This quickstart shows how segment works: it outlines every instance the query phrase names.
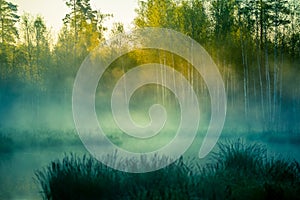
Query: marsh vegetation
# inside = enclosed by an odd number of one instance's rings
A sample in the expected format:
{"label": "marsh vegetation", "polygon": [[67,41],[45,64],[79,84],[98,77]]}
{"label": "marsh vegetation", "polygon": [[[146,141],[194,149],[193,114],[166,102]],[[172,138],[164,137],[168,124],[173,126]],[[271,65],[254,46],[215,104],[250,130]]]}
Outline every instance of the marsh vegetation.
{"label": "marsh vegetation", "polygon": [[[41,193],[44,199],[159,199],[275,199],[299,199],[300,185],[300,164],[295,160],[288,160],[271,157],[268,156],[265,148],[257,144],[246,144],[242,141],[220,143],[217,152],[212,155],[211,163],[203,165],[192,159],[185,159],[181,158],[165,168],[153,172],[138,174],[127,173],[115,170],[99,162],[94,158],[87,155],[80,156],[73,154],[66,154],[62,160],[56,160],[51,162],[48,166],[43,169],[36,171],[35,175],[41,189]],[[135,167],[139,161],[125,159],[120,163],[115,163],[131,167]],[[165,158],[156,157],[148,161],[150,166],[158,162],[166,162]],[[117,154],[110,157],[111,162],[115,162]]]}
{"label": "marsh vegetation", "polygon": [[[72,92],[75,76],[82,62],[101,42],[105,41],[107,30],[103,22],[112,18],[110,14],[103,13],[93,7],[90,0],[67,0],[63,2],[69,10],[63,19],[63,24],[58,34],[53,36],[43,16],[27,13],[19,14],[17,5],[7,0],[0,0],[0,194],[0,199],[92,199],[96,198],[113,199],[299,199],[300,125],[299,117],[300,109],[300,3],[296,0],[245,0],[241,1],[227,0],[154,0],[138,1],[135,20],[133,20],[134,28],[155,27],[168,28],[184,34],[203,46],[216,64],[224,82],[228,102],[226,120],[218,148],[204,160],[195,159],[211,118],[211,109],[210,94],[202,77],[194,68],[193,64],[179,56],[163,50],[149,49],[138,49],[121,56],[112,62],[99,81],[95,96],[95,108],[99,122],[113,143],[128,150],[140,150],[141,146],[148,150],[163,146],[173,138],[180,121],[180,106],[174,94],[165,87],[150,85],[140,88],[133,94],[128,106],[133,119],[136,123],[144,125],[149,122],[148,109],[153,104],[162,104],[168,113],[167,127],[150,142],[136,140],[123,133],[115,124],[111,111],[111,94],[117,81],[131,69],[142,64],[153,63],[169,66],[172,70],[180,73],[191,85],[197,96],[201,113],[201,120],[196,140],[183,157],[167,167],[158,171],[142,174],[131,174],[113,170],[95,160],[84,147],[75,129],[72,113]],[[125,33],[123,23],[115,23],[109,35],[114,36]],[[162,82],[172,81],[173,76],[162,70],[154,76]],[[131,41],[113,42],[114,49],[126,49]],[[132,167],[133,161],[125,159],[123,164]],[[143,80],[148,74],[142,74],[135,79]],[[149,162],[164,162],[160,157]],[[237,138],[243,138],[245,142],[233,140]],[[194,43],[185,50],[190,51]],[[148,40],[140,37],[139,42]],[[185,94],[192,91],[180,91]],[[234,142],[226,142],[227,138]],[[35,177],[36,185],[31,177]],[[105,55],[111,55],[109,51]]]}

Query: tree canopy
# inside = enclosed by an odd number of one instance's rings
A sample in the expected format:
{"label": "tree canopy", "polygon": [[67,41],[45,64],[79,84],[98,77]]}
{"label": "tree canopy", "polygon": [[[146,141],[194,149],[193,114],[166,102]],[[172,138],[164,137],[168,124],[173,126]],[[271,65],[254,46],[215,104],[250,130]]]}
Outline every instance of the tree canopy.
{"label": "tree canopy", "polygon": [[[296,85],[300,83],[299,77],[300,53],[300,3],[296,0],[245,0],[241,1],[229,0],[139,0],[136,10],[136,17],[133,21],[135,28],[152,27],[163,27],[176,30],[192,38],[203,46],[210,54],[218,66],[223,78],[228,96],[228,103],[234,115],[242,115],[249,123],[253,120],[262,121],[265,126],[274,128],[273,124],[280,124],[281,128],[286,128],[297,121],[297,114],[300,108],[300,90]],[[66,0],[65,4],[70,9],[63,19],[63,26],[55,41],[42,16],[36,16],[26,13],[21,16],[17,16],[18,6],[6,0],[0,0],[0,84],[2,97],[1,102],[7,102],[16,97],[22,96],[22,102],[31,102],[32,108],[38,110],[41,99],[51,96],[57,102],[69,102],[71,97],[73,80],[80,65],[86,56],[105,39],[104,34],[107,30],[104,26],[104,22],[113,16],[109,14],[104,14],[98,10],[93,9],[89,0]],[[182,72],[199,90],[205,89],[204,82],[197,86],[198,79],[192,68],[191,64],[167,52],[149,52],[141,50],[130,54],[115,62],[114,68],[109,71],[115,79],[128,70],[123,66],[127,64],[131,66],[151,61],[172,65],[174,69]],[[120,23],[114,23],[110,37],[124,32],[124,26]],[[291,120],[283,121],[287,115]],[[240,109],[234,109],[238,104]],[[161,91],[165,95],[166,91]]]}

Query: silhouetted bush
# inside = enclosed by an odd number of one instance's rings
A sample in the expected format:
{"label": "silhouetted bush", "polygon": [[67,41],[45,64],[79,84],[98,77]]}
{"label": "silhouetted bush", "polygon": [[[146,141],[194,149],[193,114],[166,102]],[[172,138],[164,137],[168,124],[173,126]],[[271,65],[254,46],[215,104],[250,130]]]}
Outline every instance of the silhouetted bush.
{"label": "silhouetted bush", "polygon": [[[36,172],[37,180],[42,189],[42,195],[44,199],[137,199],[145,200],[148,199],[300,199],[300,170],[299,163],[295,161],[291,162],[282,159],[268,158],[265,148],[256,144],[248,145],[239,140],[235,142],[228,142],[219,144],[219,151],[212,156],[213,163],[202,166],[191,160],[185,161],[181,158],[165,168],[153,172],[145,173],[127,173],[115,170],[104,165],[93,158],[85,156],[81,157],[72,154],[68,155],[61,161],[52,162],[49,166]],[[147,161],[150,166],[158,162],[166,162],[166,157],[161,158],[157,157]],[[129,167],[135,166],[136,162],[124,159],[121,163]],[[113,155],[107,159],[116,160],[116,155]]]}
{"label": "silhouetted bush", "polygon": [[44,199],[93,199],[97,197],[99,199],[114,199],[114,197],[118,195],[119,187],[120,187],[119,182],[119,172],[116,171],[100,163],[96,160],[90,157],[85,156],[85,155],[81,158],[73,154],[64,157],[62,161],[56,161],[51,163],[48,167],[43,170],[36,172],[36,176],[43,190],[43,195]]}
{"label": "silhouetted bush", "polygon": [[246,144],[242,141],[239,140],[235,142],[219,143],[219,151],[213,155],[214,163],[202,167],[201,165],[198,170],[201,171],[202,183],[201,187],[205,188],[200,195],[206,199],[288,199],[300,199],[300,176],[299,163],[295,161],[291,162],[283,159],[268,158],[266,148],[258,144]]}

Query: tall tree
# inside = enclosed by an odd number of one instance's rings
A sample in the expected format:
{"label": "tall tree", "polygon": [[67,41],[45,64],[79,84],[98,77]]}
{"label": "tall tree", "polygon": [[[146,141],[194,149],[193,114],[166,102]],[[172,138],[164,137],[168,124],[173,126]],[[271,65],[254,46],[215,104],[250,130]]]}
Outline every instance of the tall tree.
{"label": "tall tree", "polygon": [[18,22],[19,18],[19,17],[17,14],[17,5],[14,4],[6,1],[4,0],[0,0],[0,35],[1,43],[5,43],[10,44],[14,43],[16,39],[18,36],[18,32],[16,26],[16,22]]}
{"label": "tall tree", "polygon": [[43,19],[40,15],[35,17],[27,13],[25,13],[21,18],[21,31],[22,39],[20,40],[20,44],[18,48],[21,52],[22,51],[26,59],[25,60],[26,62],[23,67],[23,73],[26,79],[35,85],[40,84],[44,81],[45,77],[44,73],[50,64],[50,58],[51,54],[50,49],[50,35]]}
{"label": "tall tree", "polygon": [[19,16],[17,14],[17,5],[11,3],[4,0],[0,0],[0,63],[1,67],[0,72],[0,78],[5,79],[6,79],[9,74],[13,71],[12,61],[14,56],[15,42],[18,37],[18,32],[16,26],[16,22],[19,20]]}
{"label": "tall tree", "polygon": [[201,43],[201,45],[203,45],[208,42],[207,41],[210,35],[209,32],[209,23],[207,13],[205,12],[205,8],[202,0],[196,0],[192,1],[183,1],[178,7],[180,14],[178,17],[180,21],[180,25],[178,26],[182,28],[178,30],[185,34],[186,34],[191,37],[195,40]]}
{"label": "tall tree", "polygon": [[289,3],[289,11],[290,9],[289,18],[290,22],[291,22],[288,28],[289,36],[289,38],[287,38],[288,42],[288,45],[290,49],[290,53],[293,59],[298,58],[296,57],[300,58],[300,2],[296,0],[290,0]]}
{"label": "tall tree", "polygon": [[[51,74],[48,83],[53,91],[51,92],[58,94],[57,99],[69,105],[73,83],[77,71],[80,65],[91,50],[92,51],[104,38],[104,32],[106,29],[103,24],[104,21],[112,15],[104,14],[99,11],[92,9],[90,4],[90,0],[66,0],[65,2],[70,11],[63,19],[63,26],[58,36],[58,40],[53,49],[53,56],[54,64],[49,73]],[[62,80],[59,82],[53,82],[52,79],[57,79]]]}
{"label": "tall tree", "polygon": [[244,101],[244,111],[246,120],[248,119],[248,115],[250,103],[249,94],[250,94],[249,89],[250,91],[249,82],[249,50],[251,53],[251,43],[253,31],[254,24],[254,20],[251,18],[253,9],[252,8],[249,0],[244,0],[246,1],[238,1],[237,4],[237,10],[238,8],[237,17],[237,23],[238,27],[237,31],[239,36],[241,52],[243,71],[243,79]]}
{"label": "tall tree", "polygon": [[21,26],[23,37],[23,50],[26,56],[26,64],[24,67],[24,78],[33,82],[34,78],[34,66],[33,68],[34,62],[34,47],[33,43],[34,37],[33,32],[34,34],[33,19],[34,21],[33,16],[27,13],[25,13],[21,18]]}
{"label": "tall tree", "polygon": [[274,43],[273,47],[274,51],[273,66],[273,94],[272,103],[273,105],[271,109],[271,119],[272,123],[277,123],[279,113],[277,112],[278,102],[278,92],[278,88],[280,89],[280,85],[279,88],[278,85],[282,84],[278,81],[282,81],[279,76],[282,71],[282,64],[279,63],[279,57],[281,56],[282,52],[283,51],[279,51],[279,38],[284,36],[283,35],[283,29],[284,31],[286,25],[290,23],[288,19],[289,13],[290,11],[288,7],[288,1],[286,0],[276,0],[272,2],[272,13],[271,11],[272,19],[272,25],[273,23],[272,30],[274,39],[273,43]]}
{"label": "tall tree", "polygon": [[134,20],[136,26],[139,27],[161,27],[168,28],[172,27],[174,20],[174,11],[175,3],[171,0],[150,0],[146,1],[139,1],[139,7],[135,10],[137,14],[137,16]]}
{"label": "tall tree", "polygon": [[98,11],[92,9],[90,4],[90,0],[67,0],[66,5],[72,10],[67,14],[63,20],[65,26],[69,27],[69,30],[73,33],[75,46],[74,51],[74,55],[86,54],[89,51],[94,47],[98,45],[101,39],[103,39],[103,31],[107,30],[103,25],[104,20],[112,15],[107,14],[103,14]]}

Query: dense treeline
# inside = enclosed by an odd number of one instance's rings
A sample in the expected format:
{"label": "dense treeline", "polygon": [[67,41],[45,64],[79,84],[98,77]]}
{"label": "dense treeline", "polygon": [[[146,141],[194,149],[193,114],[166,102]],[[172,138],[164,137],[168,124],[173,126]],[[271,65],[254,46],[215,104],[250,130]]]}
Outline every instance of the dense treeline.
{"label": "dense treeline", "polygon": [[[243,102],[243,112],[247,120],[251,121],[255,118],[261,121],[267,129],[287,128],[294,123],[288,124],[295,119],[299,103],[299,91],[298,87],[299,79],[296,75],[299,71],[300,49],[299,3],[295,1],[281,0],[272,1],[258,0],[245,0],[241,1],[225,0],[203,1],[175,1],[167,0],[161,1],[153,0],[146,2],[140,2],[135,23],[138,27],[155,26],[171,28],[188,35],[204,46],[214,58],[222,73],[228,94],[229,104],[236,108],[239,102]],[[276,127],[275,123],[282,127]]]}
{"label": "dense treeline", "polygon": [[[296,0],[208,0],[149,0],[140,2],[136,10],[137,15],[134,21],[135,27],[164,27],[176,30],[189,36],[204,46],[213,58],[220,70],[224,80],[228,96],[229,115],[243,119],[244,125],[248,125],[253,129],[253,122],[261,122],[259,128],[278,130],[296,129],[299,125],[297,121],[300,104],[299,74],[300,56],[300,3]],[[30,111],[39,118],[41,108],[50,102],[62,104],[65,110],[71,109],[71,95],[74,77],[81,63],[88,53],[104,40],[104,33],[106,29],[102,23],[112,15],[101,13],[91,8],[89,0],[67,0],[66,5],[70,10],[63,20],[64,24],[55,43],[53,37],[46,26],[42,16],[32,16],[28,14],[17,16],[17,5],[1,0],[0,5],[0,77],[1,97],[0,118],[4,118],[16,101],[20,101],[30,106]],[[127,58],[127,63],[136,64],[145,62],[144,58],[145,52],[140,51]],[[122,24],[116,24],[110,34],[114,35],[125,31]],[[194,71],[186,65],[184,70],[187,78],[192,82]],[[118,65],[120,73],[124,73],[123,65]],[[118,72],[116,68],[113,72]]]}
{"label": "dense treeline", "polygon": [[[0,9],[1,23],[1,51],[0,55],[1,59],[0,85],[1,89],[1,116],[3,125],[8,117],[13,108],[18,112],[14,116],[19,114],[20,118],[29,118],[30,126],[34,126],[40,123],[52,123],[50,122],[41,122],[45,116],[41,116],[55,105],[63,105],[57,109],[59,113],[62,107],[64,112],[70,109],[72,83],[79,66],[89,51],[98,45],[100,41],[104,39],[103,34],[106,29],[103,26],[103,21],[111,15],[101,13],[91,8],[89,0],[74,1],[72,0],[65,1],[70,10],[63,20],[63,26],[58,36],[54,37],[46,26],[45,22],[42,16],[33,16],[27,13],[20,16],[17,15],[17,6],[7,1],[1,1]],[[58,38],[55,43],[53,38]],[[46,109],[46,111],[41,110]]]}

